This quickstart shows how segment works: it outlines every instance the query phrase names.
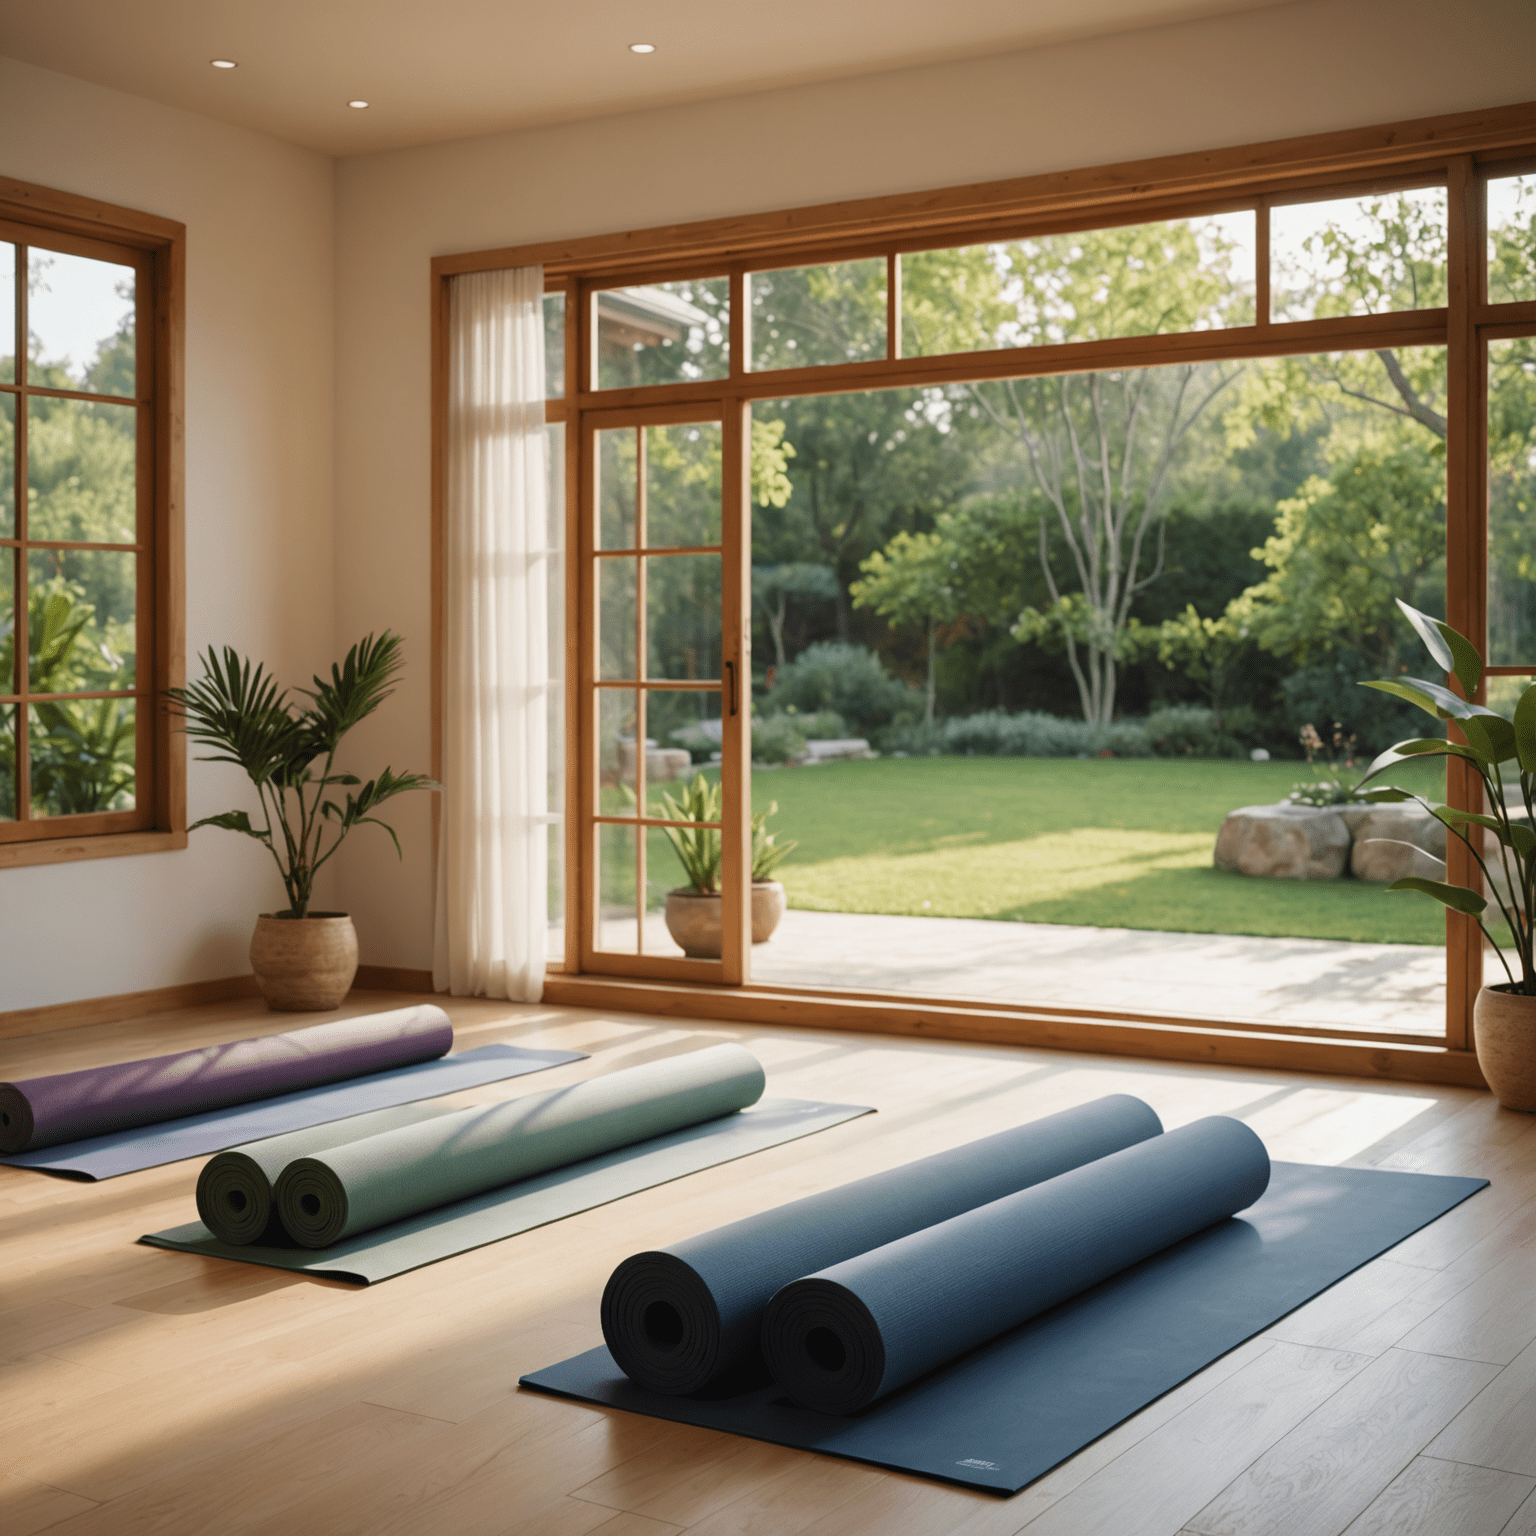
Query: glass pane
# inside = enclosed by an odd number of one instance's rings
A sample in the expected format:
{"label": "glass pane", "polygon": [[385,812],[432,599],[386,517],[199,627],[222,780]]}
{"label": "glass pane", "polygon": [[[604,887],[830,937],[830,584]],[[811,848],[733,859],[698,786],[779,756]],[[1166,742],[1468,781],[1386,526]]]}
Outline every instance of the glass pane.
{"label": "glass pane", "polygon": [[565,369],[565,294],[545,294],[543,302],[545,360],[545,396],[551,400],[564,397]]}
{"label": "glass pane", "polygon": [[131,699],[102,699],[63,703],[44,703],[31,707],[29,719],[31,788],[31,810],[34,817],[86,814],[133,809],[135,782],[135,701]]}
{"label": "glass pane", "polygon": [[15,671],[15,650],[14,599],[16,551],[14,547],[0,548],[0,694],[11,694],[17,691]]}
{"label": "glass pane", "polygon": [[16,812],[16,728],[17,706],[0,706],[0,820],[14,820]]}
{"label": "glass pane", "polygon": [[0,537],[15,537],[15,416],[16,396],[0,393]]}
{"label": "glass pane", "polygon": [[1271,209],[1271,312],[1274,320],[1299,320],[1437,307],[1446,304],[1446,189],[1430,188],[1277,207]]}
{"label": "glass pane", "polygon": [[729,279],[722,277],[600,291],[594,295],[597,335],[597,388],[601,390],[726,377],[729,369]]}
{"label": "glass pane", "polygon": [[645,545],[656,548],[719,544],[721,537],[721,482],[722,436],[719,422],[646,427],[646,458]]}
{"label": "glass pane", "polygon": [[13,244],[0,242],[0,382],[15,382],[15,290],[16,248]]}
{"label": "glass pane", "polygon": [[35,549],[28,555],[29,673],[34,692],[61,693],[133,688],[135,679],[137,555],[121,552]]}
{"label": "glass pane", "polygon": [[637,562],[632,556],[598,559],[598,595],[600,644],[599,677],[605,679],[630,679],[636,677],[635,620]]}
{"label": "glass pane", "polygon": [[750,274],[752,369],[764,370],[860,361],[885,357],[887,330],[886,261],[878,258]]}
{"label": "glass pane", "polygon": [[1255,283],[1255,214],[1244,212],[902,255],[902,355],[919,356],[1227,327],[1253,323]]}
{"label": "glass pane", "polygon": [[1489,470],[1488,662],[1493,665],[1519,665],[1536,659],[1536,339],[1524,338],[1490,342],[1488,418]]}
{"label": "glass pane", "polygon": [[[664,828],[648,828],[646,834],[646,914],[643,940],[645,953],[683,959],[685,952],[671,932],[667,919],[668,895],[680,896],[684,914],[701,909],[718,923],[719,900],[701,903],[694,899],[694,889]],[[696,953],[693,958],[718,960],[718,936],[708,931],[702,947],[707,950],[714,939],[715,954]],[[692,930],[680,927],[678,931],[686,935]]]}
{"label": "glass pane", "polygon": [[1517,302],[1536,299],[1536,174],[1492,179],[1487,188],[1488,243],[1488,298],[1491,303]]}
{"label": "glass pane", "polygon": [[721,556],[709,554],[652,556],[646,559],[646,602],[648,654],[648,677],[660,679],[719,679],[721,675]]}
{"label": "glass pane", "polygon": [[135,271],[129,266],[29,247],[28,258],[29,380],[32,384],[133,396],[135,392]]}
{"label": "glass pane", "polygon": [[699,771],[710,771],[720,761],[722,725],[721,694],[712,691],[646,690],[646,733],[651,744],[647,750],[647,814],[662,816],[670,815],[660,798],[664,793],[678,800],[684,788]]}
{"label": "glass pane", "polygon": [[136,407],[32,396],[27,400],[28,536],[33,539],[107,543],[132,543],[136,535]]}
{"label": "glass pane", "polygon": [[637,428],[628,427],[597,432],[597,465],[598,547],[607,549],[634,548],[637,542],[636,530]]}
{"label": "glass pane", "polygon": [[565,423],[551,423],[546,425],[546,487],[548,558],[546,599],[548,620],[549,687],[546,696],[546,719],[548,771],[547,800],[549,819],[548,958],[555,961],[564,958],[565,865],[565,666],[567,638],[565,632]]}
{"label": "glass pane", "polygon": [[636,856],[639,827],[600,823],[597,829],[597,869],[598,913],[596,947],[601,950],[630,954],[640,953],[640,935],[637,908],[637,877]]}
{"label": "glass pane", "polygon": [[637,811],[632,793],[626,791],[626,786],[632,786],[635,778],[635,747],[639,705],[638,694],[631,690],[603,689],[598,691],[598,741],[599,813],[605,815],[633,815]]}

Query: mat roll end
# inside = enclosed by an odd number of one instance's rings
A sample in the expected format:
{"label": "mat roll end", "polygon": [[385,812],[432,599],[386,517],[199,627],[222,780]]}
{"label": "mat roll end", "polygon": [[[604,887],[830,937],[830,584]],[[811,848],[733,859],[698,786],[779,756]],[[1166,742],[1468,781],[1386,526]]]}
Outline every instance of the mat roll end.
{"label": "mat roll end", "polygon": [[33,1136],[34,1124],[32,1109],[24,1093],[13,1084],[0,1082],[0,1154],[10,1155],[26,1150]]}
{"label": "mat roll end", "polygon": [[880,1394],[887,1365],[880,1327],[861,1298],[836,1281],[808,1278],[782,1288],[768,1304],[762,1324],[762,1349],[774,1380],[799,1406],[827,1414],[850,1415],[868,1406]]}
{"label": "mat roll end", "polygon": [[272,1189],[264,1173],[254,1160],[240,1151],[227,1151],[212,1158],[200,1171],[195,1196],[198,1214],[205,1227],[223,1242],[238,1246],[255,1243],[268,1233],[273,1214]]}
{"label": "mat roll end", "polygon": [[303,1247],[317,1249],[329,1247],[338,1240],[347,1223],[349,1204],[345,1186],[325,1163],[316,1158],[307,1157],[296,1160],[283,1169],[274,1190],[274,1199],[282,1225],[292,1239]]}
{"label": "mat roll end", "polygon": [[603,1293],[600,1310],[602,1330],[610,1352],[622,1370],[640,1386],[664,1395],[681,1396],[702,1391],[719,1372],[722,1340],[721,1318],[708,1286],[685,1261],[669,1253],[652,1251],[633,1255],[622,1262],[611,1275]]}

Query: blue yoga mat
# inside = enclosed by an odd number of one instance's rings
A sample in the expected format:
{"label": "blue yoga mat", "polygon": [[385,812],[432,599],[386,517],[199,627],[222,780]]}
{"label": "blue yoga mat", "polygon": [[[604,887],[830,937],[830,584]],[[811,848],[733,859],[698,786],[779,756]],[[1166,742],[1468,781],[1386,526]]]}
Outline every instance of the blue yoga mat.
{"label": "blue yoga mat", "polygon": [[380,1109],[450,1094],[585,1059],[584,1053],[549,1049],[532,1049],[498,1044],[322,1087],[30,1151],[0,1156],[0,1164],[38,1170],[86,1181],[102,1179],[220,1151],[238,1145]]}
{"label": "blue yoga mat", "polygon": [[[1266,1194],[1239,1217],[1224,1219],[847,1417],[797,1407],[777,1384],[721,1399],[664,1396],[638,1387],[621,1373],[604,1347],[523,1377],[521,1385],[560,1396],[841,1457],[1002,1494],[1016,1492],[1227,1352],[1483,1188],[1485,1180],[1275,1162]],[[913,1330],[923,1327],[923,1311],[942,1312],[947,1298],[939,1293],[909,1319]]]}

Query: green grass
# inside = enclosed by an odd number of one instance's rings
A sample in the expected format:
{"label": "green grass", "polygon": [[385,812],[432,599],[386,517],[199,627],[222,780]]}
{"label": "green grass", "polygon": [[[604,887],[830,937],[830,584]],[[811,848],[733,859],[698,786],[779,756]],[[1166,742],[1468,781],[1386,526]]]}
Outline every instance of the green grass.
{"label": "green grass", "polygon": [[[773,828],[801,845],[780,871],[793,907],[814,910],[966,917],[1110,927],[1429,944],[1443,943],[1442,909],[1423,897],[1362,883],[1262,880],[1217,871],[1210,862],[1215,836],[1227,812],[1241,805],[1277,801],[1308,773],[1304,764],[1172,760],[963,758],[884,759],[754,773],[754,806],[779,801]],[[1393,782],[1437,798],[1444,780],[1440,763],[1425,761],[1389,776]]]}

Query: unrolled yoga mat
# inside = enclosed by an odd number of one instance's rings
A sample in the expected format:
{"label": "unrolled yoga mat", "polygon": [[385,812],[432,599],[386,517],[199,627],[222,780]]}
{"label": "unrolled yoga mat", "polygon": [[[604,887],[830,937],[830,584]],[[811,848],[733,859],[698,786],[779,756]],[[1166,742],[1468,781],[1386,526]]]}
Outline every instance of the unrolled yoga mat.
{"label": "unrolled yoga mat", "polygon": [[0,1163],[86,1180],[97,1180],[221,1151],[230,1147],[380,1109],[453,1093],[584,1059],[583,1052],[524,1048],[497,1044],[324,1087],[295,1092],[245,1105],[12,1155],[0,1155]]}
{"label": "unrolled yoga mat", "polygon": [[327,1250],[221,1243],[199,1221],[140,1238],[150,1245],[366,1284],[374,1283],[608,1203],[649,1188],[817,1132],[872,1112],[869,1107],[765,1098],[746,1110],[597,1156],[350,1238]]}
{"label": "unrolled yoga mat", "polygon": [[627,1374],[651,1390],[681,1394],[718,1389],[724,1381],[763,1375],[759,1344],[763,1311],[776,1290],[794,1280],[1161,1134],[1161,1123],[1151,1107],[1130,1095],[1112,1095],[764,1212],[661,1249],[634,1254],[616,1268],[604,1292],[600,1314],[606,1343]]}
{"label": "unrolled yoga mat", "polygon": [[150,1058],[0,1084],[0,1153],[14,1154],[206,1112],[442,1057],[451,1049],[454,1034],[447,1014],[434,1004],[333,1021],[281,1034],[246,1039]]}
{"label": "unrolled yoga mat", "polygon": [[1007,1494],[1016,1492],[1184,1380],[1485,1186],[1485,1180],[1275,1162],[1267,1191],[1255,1205],[1145,1260],[848,1418],[795,1407],[776,1385],[731,1398],[680,1398],[648,1392],[625,1377],[602,1347],[522,1378],[522,1385],[550,1393]]}

